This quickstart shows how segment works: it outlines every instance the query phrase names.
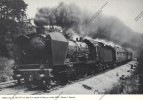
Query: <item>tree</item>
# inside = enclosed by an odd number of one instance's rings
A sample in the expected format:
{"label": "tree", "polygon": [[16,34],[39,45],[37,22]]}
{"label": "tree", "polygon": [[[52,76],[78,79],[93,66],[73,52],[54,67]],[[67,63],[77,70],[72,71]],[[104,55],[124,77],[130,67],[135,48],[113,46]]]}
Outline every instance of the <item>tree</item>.
{"label": "tree", "polygon": [[23,0],[0,0],[0,44],[5,45],[10,52],[12,48],[12,43],[15,37],[20,34],[24,34],[25,32],[24,28],[26,25],[27,24],[23,21],[27,19],[26,13],[25,13],[27,6]]}

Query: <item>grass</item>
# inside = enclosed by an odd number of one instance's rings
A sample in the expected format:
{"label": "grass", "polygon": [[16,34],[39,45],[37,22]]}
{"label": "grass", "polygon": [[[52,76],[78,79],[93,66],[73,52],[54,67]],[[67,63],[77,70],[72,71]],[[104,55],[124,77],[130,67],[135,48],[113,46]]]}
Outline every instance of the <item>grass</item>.
{"label": "grass", "polygon": [[133,67],[131,64],[131,71],[132,69],[131,76],[127,77],[123,75],[121,76],[118,83],[116,85],[115,83],[111,90],[107,90],[106,89],[105,94],[138,94],[139,92],[139,76],[136,72],[136,66],[134,66],[135,70],[133,72]]}
{"label": "grass", "polygon": [[138,83],[138,79],[137,78],[135,78],[139,76],[134,77],[136,76],[132,77],[127,78],[129,79],[123,80],[119,80],[119,83],[113,86],[111,90],[107,91],[106,90],[106,94],[138,94],[139,89],[138,85],[139,87]]}

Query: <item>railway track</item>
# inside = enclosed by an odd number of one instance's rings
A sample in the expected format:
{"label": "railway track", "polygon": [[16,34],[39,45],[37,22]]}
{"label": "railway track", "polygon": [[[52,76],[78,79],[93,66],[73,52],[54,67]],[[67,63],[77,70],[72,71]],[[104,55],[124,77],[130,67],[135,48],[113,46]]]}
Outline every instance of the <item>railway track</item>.
{"label": "railway track", "polygon": [[[17,80],[7,81],[9,82],[4,82],[0,83],[0,90],[3,90],[9,88],[15,88],[15,92],[14,90],[11,94],[13,94],[17,93],[17,90],[20,94],[20,92],[24,92],[22,93],[30,91],[31,92],[35,92],[31,94],[34,95],[39,95],[45,93],[49,93],[55,90],[57,90],[61,88],[63,88],[67,86],[81,81],[94,77],[94,76],[102,74],[106,72],[106,71],[113,70],[111,69],[98,73],[94,74],[95,75],[85,76],[79,79],[71,81],[69,81],[64,85],[56,85],[52,87],[48,90],[44,90],[39,88],[36,88],[36,87],[30,90],[25,87],[24,84],[24,80],[25,79],[21,80],[22,84],[21,87],[18,87],[18,85]],[[83,84],[82,84],[83,86],[85,85]]]}
{"label": "railway track", "polygon": [[[9,81],[0,83],[0,89],[7,88],[11,87],[18,86],[18,84],[17,80],[13,80]],[[22,84],[24,84],[24,79],[21,79]]]}
{"label": "railway track", "polygon": [[0,83],[0,87],[1,89],[4,88],[15,85],[17,82],[16,80],[11,80],[13,81],[9,81]]}
{"label": "railway track", "polygon": [[[71,81],[69,81],[64,85],[56,85],[52,87],[48,90],[43,90],[39,88],[35,88],[31,90],[30,90],[25,87],[23,83],[24,83],[24,80],[22,80],[22,85],[19,87],[18,88],[17,82],[18,81],[14,80],[6,82],[0,83],[0,90],[1,90],[11,87],[15,87],[13,89],[15,94],[15,91],[21,90],[19,92],[23,93],[28,92],[31,94],[32,92],[32,95],[39,95],[45,93],[49,93],[55,90],[57,90],[61,88],[63,88],[67,86],[72,84],[77,83],[79,82],[83,87],[88,89],[92,89],[92,87],[86,85],[81,83],[81,81],[83,81],[89,79],[98,75],[100,75],[106,73],[107,71],[114,70],[112,69],[108,69],[108,70],[97,73],[92,75],[88,76],[85,75],[85,76],[79,79]],[[132,66],[129,64],[128,62],[128,66]]]}
{"label": "railway track", "polygon": [[[66,85],[60,86],[60,85],[53,86],[52,88],[50,88],[49,90],[45,90],[49,92],[63,87],[67,85],[69,85],[75,83],[75,82],[79,82],[79,81],[85,80],[90,78],[96,75],[88,76],[77,80],[74,80],[74,81],[70,81]],[[0,90],[4,89],[5,88],[15,87],[18,86],[17,80],[12,80],[12,81],[2,82],[2,83],[0,83]],[[21,80],[22,83],[22,86],[24,84],[24,80]],[[32,90],[35,90],[36,88]],[[96,74],[97,75],[97,74]],[[45,91],[44,92],[45,92]]]}

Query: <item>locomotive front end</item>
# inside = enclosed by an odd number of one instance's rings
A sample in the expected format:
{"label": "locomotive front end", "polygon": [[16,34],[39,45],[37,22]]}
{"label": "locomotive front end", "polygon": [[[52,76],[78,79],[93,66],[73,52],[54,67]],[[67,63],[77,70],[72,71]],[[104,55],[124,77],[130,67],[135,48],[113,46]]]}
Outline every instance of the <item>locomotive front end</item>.
{"label": "locomotive front end", "polygon": [[[62,65],[64,64],[64,62],[66,54],[67,45],[68,45],[67,41],[61,33],[57,32],[52,32],[48,34],[39,34],[35,33],[24,35],[18,36],[14,43],[14,56],[16,64],[13,69],[14,69],[14,74],[13,78],[17,80],[20,84],[20,79],[24,77],[24,81],[27,87],[30,88],[34,85],[39,86],[49,86],[51,83],[53,76],[53,66]],[[61,50],[61,47],[63,51],[59,52],[57,52]]]}

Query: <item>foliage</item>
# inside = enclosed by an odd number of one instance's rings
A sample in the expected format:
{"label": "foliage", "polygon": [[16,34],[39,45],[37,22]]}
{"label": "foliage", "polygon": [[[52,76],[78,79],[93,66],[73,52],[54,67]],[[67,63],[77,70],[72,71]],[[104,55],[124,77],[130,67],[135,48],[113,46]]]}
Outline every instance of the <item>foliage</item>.
{"label": "foliage", "polygon": [[[27,19],[26,13],[25,13],[27,6],[23,0],[0,0],[0,46],[4,45],[8,51],[12,51],[12,43],[15,37],[20,34],[25,34],[25,29],[23,28],[27,26],[24,21]],[[1,50],[0,52],[2,52]]]}
{"label": "foliage", "polygon": [[14,61],[6,58],[4,57],[0,57],[0,82],[3,82],[9,80],[12,74],[13,74],[12,69],[12,67],[14,63]]}
{"label": "foliage", "polygon": [[139,88],[140,90],[139,91],[142,95],[143,91],[143,48],[140,53],[140,56],[138,58],[138,63],[137,72],[139,75],[139,85],[140,83]]}

